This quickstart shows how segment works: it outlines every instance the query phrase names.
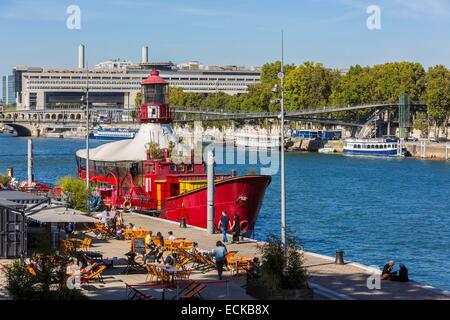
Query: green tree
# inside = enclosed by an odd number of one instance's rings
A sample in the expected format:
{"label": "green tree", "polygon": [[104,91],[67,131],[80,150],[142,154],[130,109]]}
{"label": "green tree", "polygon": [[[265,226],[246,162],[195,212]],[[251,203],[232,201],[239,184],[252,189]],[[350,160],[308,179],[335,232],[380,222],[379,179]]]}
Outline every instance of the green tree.
{"label": "green tree", "polygon": [[426,81],[425,76],[425,71],[422,65],[418,63],[406,62],[393,62],[374,66],[371,71],[374,82],[373,100],[380,102],[398,102],[400,96],[405,93],[409,95],[413,101],[419,101],[423,99],[425,92]]}
{"label": "green tree", "polygon": [[10,181],[11,179],[10,177],[2,174],[0,174],[0,189],[5,188],[6,188],[6,187]]}
{"label": "green tree", "polygon": [[287,103],[286,110],[294,110],[315,109],[327,105],[334,87],[339,79],[339,74],[337,71],[326,68],[320,63],[306,62],[293,70],[286,75],[285,87],[286,101]]}
{"label": "green tree", "polygon": [[86,188],[86,184],[85,180],[69,176],[59,179],[59,185],[64,195],[65,199],[69,206],[71,208],[85,212],[87,209],[87,203],[89,194]]}
{"label": "green tree", "polygon": [[441,65],[430,67],[427,74],[427,89],[426,96],[427,110],[429,118],[433,123],[435,127],[435,136],[439,138],[439,129],[443,124],[447,122],[450,114],[450,73],[448,69]]}
{"label": "green tree", "polygon": [[135,108],[140,108],[142,104],[142,94],[143,93],[139,92],[136,94],[135,101]]}
{"label": "green tree", "polygon": [[421,112],[416,114],[413,124],[414,129],[422,131],[421,132],[421,136],[423,137],[427,137],[428,135],[429,123],[427,114],[425,112]]}

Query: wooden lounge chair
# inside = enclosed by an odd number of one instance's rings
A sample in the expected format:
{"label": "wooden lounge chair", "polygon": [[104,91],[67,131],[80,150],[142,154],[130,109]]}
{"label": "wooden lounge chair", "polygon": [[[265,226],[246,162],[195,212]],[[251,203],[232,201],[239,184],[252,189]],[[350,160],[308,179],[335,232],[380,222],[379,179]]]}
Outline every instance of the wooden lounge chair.
{"label": "wooden lounge chair", "polygon": [[102,274],[107,267],[103,265],[96,270],[91,272],[86,275],[82,275],[81,278],[81,282],[84,283],[88,283],[92,280],[97,280],[102,283],[104,283],[104,278],[103,280]]}
{"label": "wooden lounge chair", "polygon": [[152,239],[155,245],[158,246],[163,245],[160,240],[161,238],[156,236],[152,236]]}
{"label": "wooden lounge chair", "polygon": [[237,258],[235,262],[236,270],[236,274],[234,275],[238,275],[240,271],[253,271],[254,267],[252,261],[252,259],[247,257],[240,257],[238,260]]}
{"label": "wooden lounge chair", "polygon": [[191,250],[193,248],[194,244],[194,242],[192,241],[183,241],[182,246],[181,244],[180,248],[186,250]]}
{"label": "wooden lounge chair", "polygon": [[225,256],[226,262],[226,266],[227,270],[230,270],[233,275],[233,270],[234,272],[236,268],[235,263],[236,260],[235,257],[238,252],[239,251],[229,251]]}
{"label": "wooden lounge chair", "polygon": [[83,251],[89,251],[92,241],[91,239],[87,238],[85,238],[82,242],[80,248]]}
{"label": "wooden lounge chair", "polygon": [[170,251],[174,250],[173,249],[172,245],[172,241],[170,240],[164,240],[164,245],[163,245],[165,250]]}
{"label": "wooden lounge chair", "polygon": [[150,265],[146,265],[145,267],[147,271],[147,276],[145,282],[154,281],[154,280],[157,276],[156,268],[155,267]]}
{"label": "wooden lounge chair", "polygon": [[175,280],[189,280],[191,273],[191,269],[187,268],[188,267],[181,266],[181,271],[178,272],[174,274]]}
{"label": "wooden lounge chair", "polygon": [[195,284],[197,285],[193,285],[191,288],[187,290],[181,295],[179,300],[188,300],[203,299],[201,295],[201,291],[203,291],[206,287],[206,285],[204,284]]}
{"label": "wooden lounge chair", "polygon": [[129,291],[127,295],[127,299],[130,300],[146,300],[144,301],[151,300],[155,300],[157,299],[153,297],[145,294],[133,287],[130,287],[128,286]]}
{"label": "wooden lounge chair", "polygon": [[204,256],[200,254],[196,254],[195,256],[197,260],[197,270],[201,271],[204,273],[216,269],[216,266],[214,262],[211,258]]}

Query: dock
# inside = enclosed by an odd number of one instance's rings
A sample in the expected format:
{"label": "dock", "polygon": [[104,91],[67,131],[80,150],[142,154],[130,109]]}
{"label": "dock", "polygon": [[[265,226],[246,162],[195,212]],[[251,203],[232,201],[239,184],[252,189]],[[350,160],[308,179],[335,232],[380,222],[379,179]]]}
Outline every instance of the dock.
{"label": "dock", "polygon": [[[343,265],[336,265],[333,258],[304,251],[305,266],[310,274],[309,286],[314,289],[314,299],[341,300],[450,300],[449,293],[411,281],[407,283],[388,281],[381,281],[381,288],[372,290],[367,287],[367,278],[377,272],[375,270],[357,263],[347,262]],[[194,227],[180,228],[177,223],[153,217],[129,213],[124,216],[126,224],[131,223],[146,230],[150,230],[154,233],[161,232],[163,236],[167,236],[168,231],[172,231],[176,237],[182,237],[197,242],[201,249],[210,250],[214,248],[217,240],[222,240],[222,234],[209,235],[205,230]],[[105,284],[91,283],[85,292],[92,299],[116,299],[123,300],[126,296],[126,284],[141,284],[145,282],[146,274],[120,274],[121,265],[109,270],[105,276]],[[206,299],[222,299],[249,300],[254,299],[247,295],[245,290],[246,278],[245,274],[234,276],[224,270],[224,279],[227,280],[226,284],[211,284],[204,297]],[[124,261],[124,254],[130,250],[131,240],[100,240],[94,239],[91,250],[101,252],[105,258],[115,258]],[[249,239],[245,239],[237,244],[227,244],[228,251],[236,250],[240,256],[259,256],[258,245],[263,243]],[[200,281],[218,281],[216,270],[206,273],[194,272],[191,276],[191,280]]]}

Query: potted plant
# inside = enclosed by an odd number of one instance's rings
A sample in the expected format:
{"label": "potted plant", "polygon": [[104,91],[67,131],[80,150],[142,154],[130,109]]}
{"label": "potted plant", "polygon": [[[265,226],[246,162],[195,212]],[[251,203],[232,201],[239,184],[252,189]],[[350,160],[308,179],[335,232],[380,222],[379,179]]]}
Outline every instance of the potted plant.
{"label": "potted plant", "polygon": [[303,252],[302,248],[295,237],[289,238],[285,246],[277,236],[271,235],[263,245],[259,246],[261,254],[261,267],[256,277],[247,280],[247,294],[259,299],[292,300],[309,300],[313,298],[313,291],[308,285],[307,281],[309,277],[304,266]]}
{"label": "potted plant", "polygon": [[147,157],[149,160],[152,159],[159,159],[163,157],[163,154],[160,148],[159,144],[153,142],[151,143],[150,143],[147,149]]}

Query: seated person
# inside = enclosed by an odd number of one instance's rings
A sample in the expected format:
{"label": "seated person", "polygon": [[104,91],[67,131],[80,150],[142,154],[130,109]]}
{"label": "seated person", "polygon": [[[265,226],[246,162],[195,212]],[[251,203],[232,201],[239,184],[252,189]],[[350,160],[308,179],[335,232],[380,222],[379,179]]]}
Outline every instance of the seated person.
{"label": "seated person", "polygon": [[116,232],[116,239],[119,240],[123,240],[124,238],[124,230],[121,226]]}
{"label": "seated person", "polygon": [[175,241],[176,239],[176,237],[174,236],[172,231],[169,231],[168,234],[170,236],[167,238],[171,241]]}
{"label": "seated person", "polygon": [[152,231],[149,231],[145,238],[145,244],[146,248],[150,249],[150,246],[154,246],[154,243],[152,237]]}
{"label": "seated person", "polygon": [[192,254],[196,254],[199,253],[198,248],[198,243],[196,242],[194,242],[192,247],[188,252]]}
{"label": "seated person", "polygon": [[136,229],[136,227],[133,223],[129,223],[127,227],[129,229],[133,231],[137,230]]}
{"label": "seated person", "polygon": [[169,254],[164,261],[165,266],[166,265],[170,265],[174,267],[179,261],[178,256],[176,253],[172,253],[174,254]]}
{"label": "seated person", "polygon": [[82,270],[81,268],[81,273],[84,274],[86,274],[90,272],[91,270],[92,272],[93,266],[94,264],[90,261],[88,259],[87,263],[86,268],[85,266]]}
{"label": "seated person", "polygon": [[165,244],[164,243],[164,239],[161,233],[162,232],[157,232],[156,237],[158,237],[161,245]]}
{"label": "seated person", "polygon": [[399,267],[398,276],[397,274],[392,276],[391,279],[392,281],[407,282],[409,281],[408,273],[408,269],[407,268],[404,264],[400,264]]}
{"label": "seated person", "polygon": [[387,280],[392,279],[390,278],[396,274],[393,270],[395,263],[393,260],[390,260],[384,267],[382,273],[381,279],[383,280]]}

